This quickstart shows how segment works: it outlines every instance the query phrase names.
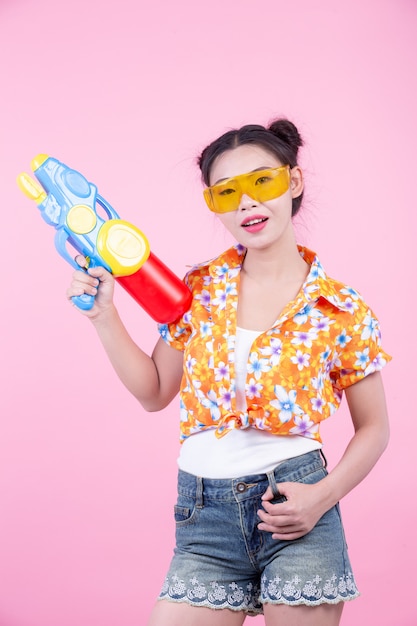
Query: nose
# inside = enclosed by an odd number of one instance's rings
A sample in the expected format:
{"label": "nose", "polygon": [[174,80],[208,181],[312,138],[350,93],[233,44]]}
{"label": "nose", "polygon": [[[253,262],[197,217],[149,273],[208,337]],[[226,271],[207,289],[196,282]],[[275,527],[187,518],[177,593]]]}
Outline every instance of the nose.
{"label": "nose", "polygon": [[242,194],[242,196],[239,203],[238,209],[241,210],[247,210],[251,208],[255,208],[257,206],[257,202],[247,194]]}

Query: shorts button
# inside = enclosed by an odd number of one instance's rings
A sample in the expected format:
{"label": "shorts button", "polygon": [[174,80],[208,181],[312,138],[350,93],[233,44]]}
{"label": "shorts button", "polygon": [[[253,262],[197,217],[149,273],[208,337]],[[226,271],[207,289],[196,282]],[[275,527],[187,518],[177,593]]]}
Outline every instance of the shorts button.
{"label": "shorts button", "polygon": [[239,482],[236,486],[237,491],[240,493],[244,493],[248,488],[247,484],[243,482]]}

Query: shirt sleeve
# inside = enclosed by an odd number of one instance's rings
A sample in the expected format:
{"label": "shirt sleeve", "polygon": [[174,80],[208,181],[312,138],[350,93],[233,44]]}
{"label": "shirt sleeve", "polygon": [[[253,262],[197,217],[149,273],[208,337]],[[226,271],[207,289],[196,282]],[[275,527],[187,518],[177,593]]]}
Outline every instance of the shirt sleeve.
{"label": "shirt sleeve", "polygon": [[158,324],[158,330],[160,335],[166,343],[177,350],[184,351],[188,339],[190,335],[191,329],[186,323],[183,316],[180,320],[169,324]]}
{"label": "shirt sleeve", "polygon": [[374,372],[379,371],[391,360],[391,356],[384,351],[381,346],[381,334],[379,322],[370,308],[364,302],[355,313],[350,323],[346,323],[344,329],[336,339],[336,354],[331,375],[336,387],[343,390]]}

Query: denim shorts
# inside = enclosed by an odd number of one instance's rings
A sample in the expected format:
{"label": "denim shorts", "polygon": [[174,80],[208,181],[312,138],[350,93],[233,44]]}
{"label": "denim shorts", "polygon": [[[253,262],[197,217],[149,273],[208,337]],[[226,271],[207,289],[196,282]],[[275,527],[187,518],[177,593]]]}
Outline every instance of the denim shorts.
{"label": "denim shorts", "polygon": [[256,513],[261,507],[261,498],[269,484],[277,495],[273,502],[283,501],[276,488],[276,483],[291,481],[312,484],[320,481],[327,474],[319,450],[283,462],[269,474],[252,475],[233,479],[204,479],[179,470],[177,505],[175,505],[176,545],[173,558],[159,598],[204,607],[242,611],[250,615],[262,614],[264,603],[315,606],[325,603],[333,604],[353,599],[359,595],[351,569],[338,505],[329,510],[309,533],[299,539],[285,541],[272,539],[272,534],[258,529],[259,518]]}

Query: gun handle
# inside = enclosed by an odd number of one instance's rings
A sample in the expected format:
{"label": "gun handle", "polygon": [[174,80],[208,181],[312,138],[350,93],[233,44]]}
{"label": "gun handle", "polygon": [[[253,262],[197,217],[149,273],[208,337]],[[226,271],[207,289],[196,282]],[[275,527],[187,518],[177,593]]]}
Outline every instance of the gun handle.
{"label": "gun handle", "polygon": [[93,296],[89,294],[84,294],[80,296],[74,296],[72,297],[72,301],[76,307],[82,310],[86,311],[91,310],[94,304],[95,296]]}
{"label": "gun handle", "polygon": [[[80,296],[73,296],[71,299],[74,305],[78,308],[84,311],[88,311],[92,309],[94,305],[95,300],[95,296],[85,293]],[[82,271],[87,272],[87,267],[84,268],[80,266],[68,255],[68,259],[71,265],[73,265],[77,269]],[[89,258],[89,263],[88,267],[94,267],[96,264],[94,258]]]}

